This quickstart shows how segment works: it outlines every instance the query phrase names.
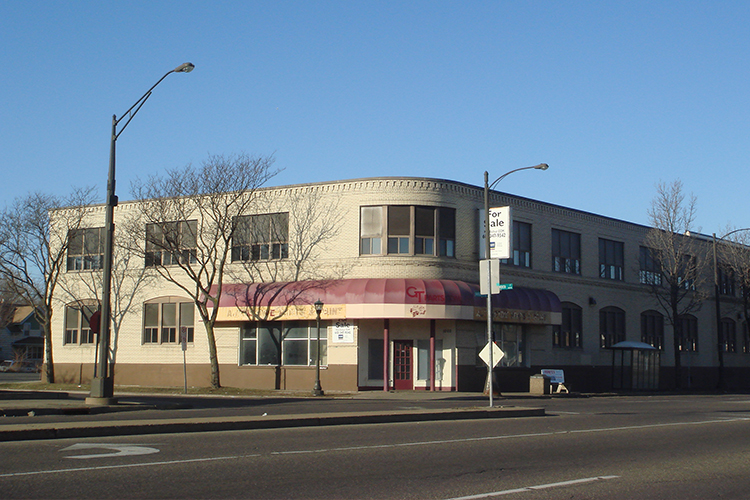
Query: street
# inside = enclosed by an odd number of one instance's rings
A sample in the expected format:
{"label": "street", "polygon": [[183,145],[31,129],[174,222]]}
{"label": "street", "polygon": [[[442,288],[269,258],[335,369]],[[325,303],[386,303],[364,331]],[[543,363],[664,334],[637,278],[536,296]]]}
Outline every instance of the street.
{"label": "street", "polygon": [[654,396],[542,399],[529,402],[546,407],[547,417],[453,422],[432,422],[121,437],[0,443],[0,494],[4,498],[204,498],[314,499],[347,498],[459,499],[496,497],[525,499],[592,498],[623,499],[747,499],[750,495],[750,395],[700,396]]}

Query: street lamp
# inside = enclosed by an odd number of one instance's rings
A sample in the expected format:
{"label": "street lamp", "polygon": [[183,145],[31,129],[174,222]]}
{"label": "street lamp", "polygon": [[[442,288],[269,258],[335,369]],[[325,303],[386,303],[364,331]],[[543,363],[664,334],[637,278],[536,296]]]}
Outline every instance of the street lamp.
{"label": "street lamp", "polygon": [[315,309],[317,318],[316,317],[317,327],[317,340],[316,345],[317,349],[316,360],[316,379],[313,391],[313,396],[323,396],[324,392],[322,389],[320,381],[320,319],[324,304],[319,298],[314,304]]}
{"label": "street lamp", "polygon": [[[721,321],[720,300],[720,291],[718,271],[717,250],[717,239],[716,234],[712,232],[713,246],[713,259],[714,281],[715,303],[716,322],[717,334],[717,350],[719,365],[718,389],[724,388],[724,358],[723,354],[724,346],[724,341]],[[722,236],[718,240],[722,240],[735,233],[743,231],[750,231],[750,228],[743,228],[734,230]]]}
{"label": "street lamp", "polygon": [[489,406],[493,407],[493,377],[492,377],[494,366],[493,356],[492,321],[492,306],[491,302],[492,292],[492,275],[490,262],[491,258],[490,229],[490,220],[489,191],[502,180],[509,175],[519,171],[533,169],[542,170],[546,170],[550,167],[545,163],[533,166],[518,168],[505,173],[496,179],[492,183],[488,183],[489,175],[487,171],[484,172],[484,204],[485,226],[485,259],[487,259],[487,274],[486,278],[487,292],[487,335],[489,351],[488,358],[489,359],[488,370]]}
{"label": "street lamp", "polygon": [[[113,379],[108,369],[109,341],[109,329],[111,313],[110,303],[111,280],[113,255],[114,215],[114,208],[117,204],[118,200],[115,194],[115,161],[116,141],[150,96],[155,87],[160,84],[170,73],[190,73],[195,67],[192,63],[187,62],[169,71],[160,79],[134,104],[119,119],[114,114],[112,118],[112,125],[105,219],[105,249],[103,265],[101,311],[98,361],[98,369],[94,378],[91,383],[90,397],[87,402],[95,404],[108,404],[113,401]],[[120,122],[125,116],[129,117],[118,132],[117,128]]]}

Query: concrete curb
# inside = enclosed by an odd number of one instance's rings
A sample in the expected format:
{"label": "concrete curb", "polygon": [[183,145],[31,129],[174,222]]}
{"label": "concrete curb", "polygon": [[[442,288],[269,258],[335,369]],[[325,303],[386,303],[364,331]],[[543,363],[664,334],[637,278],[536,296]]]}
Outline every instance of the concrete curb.
{"label": "concrete curb", "polygon": [[437,410],[417,410],[375,411],[363,413],[334,413],[297,415],[230,417],[211,417],[202,419],[182,418],[155,420],[131,420],[107,422],[79,422],[32,424],[12,424],[0,426],[0,442],[14,441],[115,436],[195,432],[206,432],[236,430],[251,430],[348,425],[437,421],[544,416],[546,411],[542,408],[487,408],[439,409]]}

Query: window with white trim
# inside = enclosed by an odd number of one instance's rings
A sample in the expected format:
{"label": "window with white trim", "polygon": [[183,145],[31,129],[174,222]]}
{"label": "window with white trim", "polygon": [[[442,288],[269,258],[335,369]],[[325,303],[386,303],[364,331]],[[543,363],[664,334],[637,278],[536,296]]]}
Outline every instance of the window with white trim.
{"label": "window with white trim", "polygon": [[[252,365],[315,366],[317,362],[317,321],[285,321],[283,322],[262,322],[247,324],[241,329],[239,361],[239,365]],[[320,330],[320,365],[327,365],[327,322],[321,321]]]}
{"label": "window with white trim", "polygon": [[552,270],[556,272],[581,275],[581,236],[580,234],[557,229],[552,229]]}
{"label": "window with white trim", "polygon": [[177,221],[159,223],[150,223],[146,225],[145,267],[193,264],[197,262],[197,220]]}
{"label": "window with white trim", "polygon": [[232,241],[232,250],[231,257],[232,261],[257,261],[278,260],[288,258],[288,247],[289,243],[288,230],[289,213],[277,213],[271,214],[249,215],[234,217],[235,226]]}
{"label": "window with white trim", "polygon": [[102,269],[104,252],[105,236],[104,227],[98,228],[85,228],[68,231],[68,245],[66,265],[66,271],[97,270]]}
{"label": "window with white trim", "polygon": [[187,343],[194,343],[194,326],[195,306],[193,302],[178,298],[168,298],[144,303],[142,344],[175,344],[180,342],[181,334],[185,336]]}
{"label": "window with white trim", "polygon": [[65,307],[65,326],[63,342],[64,345],[83,345],[95,343],[95,335],[91,330],[89,323],[92,316],[98,309],[98,304],[93,302],[90,304],[81,304],[69,305]]}
{"label": "window with white trim", "polygon": [[393,205],[389,206],[364,206],[360,208],[360,255],[423,255],[455,257],[455,209],[444,207],[414,206],[407,205]]}
{"label": "window with white trim", "polygon": [[600,278],[622,281],[624,280],[624,244],[625,243],[601,238],[599,240],[599,252]]}

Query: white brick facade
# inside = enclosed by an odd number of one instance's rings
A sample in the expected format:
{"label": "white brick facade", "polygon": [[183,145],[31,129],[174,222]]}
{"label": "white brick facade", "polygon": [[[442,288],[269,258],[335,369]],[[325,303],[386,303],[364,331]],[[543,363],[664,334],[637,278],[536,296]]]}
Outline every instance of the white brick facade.
{"label": "white brick facade", "polygon": [[[573,303],[582,309],[582,346],[573,348],[552,347],[552,324],[496,326],[498,334],[518,336],[520,352],[515,366],[501,368],[498,372],[503,390],[525,390],[529,375],[543,368],[563,368],[574,390],[607,390],[612,364],[612,350],[600,348],[600,309],[611,306],[625,311],[625,340],[641,342],[641,312],[660,309],[645,287],[639,283],[639,249],[649,228],[585,212],[494,192],[491,206],[512,206],[514,220],[531,224],[531,268],[501,265],[502,280],[515,286],[554,292],[563,303]],[[267,199],[259,213],[288,212],[287,201],[292,194],[319,193],[324,201],[335,202],[343,218],[337,237],[320,250],[314,264],[324,276],[328,270],[346,270],[343,278],[449,280],[478,284],[479,212],[483,208],[482,188],[445,180],[418,178],[373,178],[263,189]],[[429,382],[418,377],[419,348],[432,337],[443,348],[434,356],[439,366],[434,388],[446,390],[480,390],[484,372],[476,354],[486,340],[484,320],[391,318],[388,323],[390,371],[393,377],[393,339],[413,340],[412,387],[429,388]],[[398,205],[455,208],[455,256],[400,254],[360,255],[360,207]],[[183,353],[178,343],[144,343],[144,302],[166,297],[188,299],[178,286],[156,279],[140,291],[130,314],[126,316],[116,338],[116,384],[182,385]],[[331,318],[323,324],[328,348],[322,379],[325,390],[355,390],[359,388],[384,388],[383,379],[369,379],[373,373],[370,349],[383,340],[385,319],[351,319],[355,334],[353,344],[335,344],[331,337]],[[303,389],[311,388],[315,366],[240,366],[241,321],[224,321],[217,325],[216,338],[223,385],[243,387]],[[65,305],[71,298],[60,293],[53,319],[53,347],[57,373],[64,381],[86,382],[92,375],[95,345],[65,342]],[[682,365],[689,368],[692,386],[712,386],[717,366],[717,342],[712,303],[697,311],[699,352],[683,353]],[[580,276],[552,271],[551,236],[553,228],[581,234]],[[208,385],[208,348],[205,332],[196,313],[194,339],[184,353],[190,385]],[[599,237],[624,243],[624,281],[599,278]],[[724,353],[726,368],[735,374],[734,381],[742,380],[750,364],[750,354],[742,353],[742,321],[737,321],[737,353]],[[665,323],[661,358],[662,372],[674,366],[671,327]],[[741,312],[739,297],[724,299],[721,316],[738,319]],[[133,203],[123,202],[115,210],[116,225],[133,210]],[[103,206],[88,221],[92,227],[103,225]],[[85,273],[67,272],[65,278],[73,283]],[[144,263],[138,259],[130,266],[134,273]],[[661,386],[669,388],[669,377],[662,376]]]}

